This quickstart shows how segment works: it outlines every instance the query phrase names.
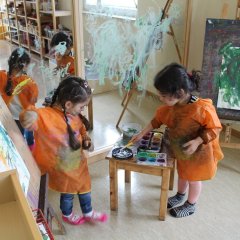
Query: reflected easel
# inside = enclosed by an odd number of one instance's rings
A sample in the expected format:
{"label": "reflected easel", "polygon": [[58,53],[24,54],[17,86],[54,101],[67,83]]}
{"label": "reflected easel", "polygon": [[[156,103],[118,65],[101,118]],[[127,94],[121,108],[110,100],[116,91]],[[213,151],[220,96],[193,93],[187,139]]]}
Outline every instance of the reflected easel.
{"label": "reflected easel", "polygon": [[[188,58],[189,40],[191,23],[192,7],[192,0],[187,0],[186,4],[186,8],[185,12],[186,12],[185,30],[184,49],[184,54],[182,58],[180,51],[180,49],[172,26],[170,23],[170,30],[168,33],[173,39],[176,50],[179,60],[179,62],[183,64],[185,66],[187,66]],[[137,91],[136,84],[132,79],[130,90],[127,91],[125,95],[121,104],[123,107],[123,109],[117,122],[116,127],[117,128],[119,128],[119,125],[122,118],[126,110],[130,100],[135,91],[136,93]],[[162,16],[160,20],[160,22],[165,19],[168,15],[168,12],[170,8],[173,1],[174,0],[167,0],[167,1],[164,7]],[[135,75],[139,77],[141,74],[140,70],[137,66],[131,75]],[[149,96],[156,97],[156,95],[146,90],[146,94]],[[146,64],[147,61],[150,53],[150,50],[147,55],[143,61]]]}

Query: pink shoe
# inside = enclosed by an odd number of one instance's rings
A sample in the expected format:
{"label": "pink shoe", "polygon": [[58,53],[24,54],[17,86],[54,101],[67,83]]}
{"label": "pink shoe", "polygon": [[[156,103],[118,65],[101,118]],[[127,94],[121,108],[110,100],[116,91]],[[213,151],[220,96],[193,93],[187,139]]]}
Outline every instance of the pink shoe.
{"label": "pink shoe", "polygon": [[87,221],[93,222],[97,221],[102,222],[106,222],[108,218],[107,214],[93,211],[92,215],[91,217],[87,216],[84,216],[84,219]]}
{"label": "pink shoe", "polygon": [[62,215],[62,217],[63,221],[73,225],[79,225],[84,223],[85,222],[85,218],[74,214],[72,213],[68,216],[66,216]]}

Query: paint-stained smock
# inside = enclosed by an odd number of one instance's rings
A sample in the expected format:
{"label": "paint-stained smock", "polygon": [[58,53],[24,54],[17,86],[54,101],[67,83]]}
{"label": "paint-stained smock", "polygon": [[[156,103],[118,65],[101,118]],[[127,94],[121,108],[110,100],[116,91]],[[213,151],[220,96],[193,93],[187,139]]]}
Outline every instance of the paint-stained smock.
{"label": "paint-stained smock", "polygon": [[[210,179],[215,175],[218,161],[224,157],[219,145],[219,134],[222,127],[211,100],[209,99],[198,99],[196,102],[184,105],[162,106],[158,108],[154,117],[151,122],[154,128],[157,128],[164,123],[169,129],[169,136],[171,147],[177,160],[177,166],[178,174],[181,179],[192,181],[197,181]],[[204,141],[193,154],[189,156],[184,154],[182,145],[187,142],[194,139],[199,136],[200,136]]]}
{"label": "paint-stained smock", "polygon": [[[5,89],[7,84],[8,76],[7,78],[7,73],[4,71],[0,71],[0,92],[2,97],[9,109],[12,114],[14,119],[17,120],[19,119],[19,115],[22,110],[26,109],[32,105],[35,105],[36,102],[38,97],[38,89],[37,85],[29,76],[25,75],[17,76],[12,78],[12,85],[13,93],[15,89],[16,94],[9,96],[6,94]],[[25,83],[22,85],[21,87],[21,83]]]}
{"label": "paint-stained smock", "polygon": [[59,67],[64,70],[65,68],[66,72],[65,74],[67,73],[71,75],[74,75],[75,74],[74,59],[72,56],[64,55],[61,60],[59,64]]}
{"label": "paint-stained smock", "polygon": [[[49,187],[56,191],[64,193],[83,193],[90,192],[91,188],[90,176],[88,171],[87,160],[82,148],[73,152],[69,146],[69,135],[67,131],[67,127],[63,112],[57,108],[48,107],[35,110],[39,117],[32,127],[34,130],[35,146],[33,150],[33,155],[42,173],[42,174],[49,173]],[[82,143],[82,140],[87,134],[86,130],[84,125],[78,116],[69,115],[67,115],[70,125],[75,133],[75,137]],[[24,112],[20,114],[23,116]]]}

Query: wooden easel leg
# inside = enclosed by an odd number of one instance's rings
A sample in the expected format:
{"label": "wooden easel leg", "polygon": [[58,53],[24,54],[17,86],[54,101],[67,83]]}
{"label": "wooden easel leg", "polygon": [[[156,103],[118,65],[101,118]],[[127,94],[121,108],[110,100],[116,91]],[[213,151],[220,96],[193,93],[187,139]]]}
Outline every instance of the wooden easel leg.
{"label": "wooden easel leg", "polygon": [[52,228],[52,220],[56,220],[55,221],[58,226],[58,228],[59,228],[62,235],[66,234],[66,232],[65,228],[62,223],[59,219],[55,212],[54,211],[51,205],[49,203],[48,208],[48,220],[50,228],[51,230]]}
{"label": "wooden easel leg", "polygon": [[131,90],[127,93],[127,100],[125,105],[124,106],[120,116],[116,125],[117,129],[119,126],[119,124],[127,107],[130,100],[132,96],[134,90],[133,89]]}
{"label": "wooden easel leg", "polygon": [[225,135],[225,143],[229,143],[231,139],[231,129],[232,131],[230,124],[226,124]]}
{"label": "wooden easel leg", "polygon": [[124,103],[128,95],[128,92],[127,92],[124,97],[121,103],[121,106],[124,106]]}
{"label": "wooden easel leg", "polygon": [[52,207],[49,203],[48,200],[48,175],[46,174],[42,176],[41,175],[39,194],[39,199],[38,208],[43,212],[44,216],[46,219],[51,231],[52,231],[52,220],[53,218],[56,222],[62,234],[65,234],[66,232],[64,227],[60,220],[59,220]]}
{"label": "wooden easel leg", "polygon": [[92,99],[91,99],[88,105],[88,117],[90,125],[90,128],[92,131],[93,127],[93,103]]}

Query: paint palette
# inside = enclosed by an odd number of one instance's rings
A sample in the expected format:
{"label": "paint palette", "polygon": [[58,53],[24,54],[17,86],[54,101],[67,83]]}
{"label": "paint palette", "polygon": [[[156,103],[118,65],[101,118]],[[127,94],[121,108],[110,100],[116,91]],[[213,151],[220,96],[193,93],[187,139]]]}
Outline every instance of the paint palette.
{"label": "paint palette", "polygon": [[117,147],[119,148],[114,148],[112,151],[112,156],[117,159],[126,159],[124,160],[129,159],[133,157],[133,153],[131,149],[127,148],[122,149],[122,147]]}
{"label": "paint palette", "polygon": [[163,133],[159,132],[149,132],[148,134],[144,135],[142,139],[140,140],[140,144],[138,148],[138,152],[156,152],[156,153],[160,152],[161,148],[161,145],[163,137]]}
{"label": "paint palette", "polygon": [[167,161],[167,157],[166,153],[162,153],[146,152],[138,152],[136,157],[137,159],[137,163],[140,164],[149,165],[162,166],[166,166]]}

